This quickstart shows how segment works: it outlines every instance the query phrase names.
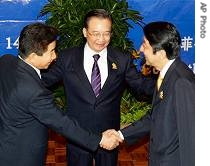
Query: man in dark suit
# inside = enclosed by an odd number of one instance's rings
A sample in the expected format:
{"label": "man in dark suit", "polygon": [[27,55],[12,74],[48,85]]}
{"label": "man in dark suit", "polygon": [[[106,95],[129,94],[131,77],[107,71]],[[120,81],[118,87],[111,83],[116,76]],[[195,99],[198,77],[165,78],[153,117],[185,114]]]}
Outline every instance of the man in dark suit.
{"label": "man in dark suit", "polygon": [[[55,65],[51,67],[47,73],[43,73],[42,78],[48,86],[53,84],[59,80],[63,80],[67,101],[67,115],[76,119],[83,126],[88,128],[96,133],[100,133],[105,130],[111,128],[118,130],[120,129],[120,101],[127,83],[138,94],[146,92],[149,93],[153,93],[154,85],[154,81],[150,79],[143,77],[141,73],[137,73],[135,66],[133,65],[131,57],[120,52],[108,46],[111,38],[112,30],[112,18],[104,9],[96,9],[87,13],[84,20],[83,34],[87,41],[85,45],[80,47],[69,48],[63,51],[58,58]],[[67,148],[68,162],[69,166],[92,166],[94,161],[95,166],[116,166],[118,158],[118,149],[114,149],[113,151],[108,151],[100,149],[93,153],[74,143],[70,140]],[[100,75],[97,78],[98,85],[95,89],[91,84],[93,81],[91,75],[94,62],[93,54],[98,54],[100,58],[96,61],[100,71]],[[100,90],[99,95],[94,93],[94,89]]]}
{"label": "man in dark suit", "polygon": [[180,35],[176,28],[173,24],[167,22],[163,22],[154,22],[147,24],[144,28],[144,37],[143,42],[139,50],[144,53],[147,64],[154,66],[158,70],[160,71],[159,77],[162,82],[156,89],[154,93],[151,112],[147,114],[144,118],[121,130],[122,136],[128,144],[132,144],[138,141],[139,139],[147,134],[150,134],[149,157],[149,166],[195,166],[195,89],[195,76],[185,63],[180,60],[179,56],[181,41]]}
{"label": "man in dark suit", "polygon": [[70,117],[64,116],[61,111],[55,104],[53,100],[53,96],[51,92],[45,88],[40,78],[40,69],[46,69],[49,65],[56,57],[55,49],[56,45],[57,30],[51,27],[41,23],[34,23],[23,28],[20,35],[19,42],[19,58],[11,55],[5,55],[0,58],[0,166],[44,166],[48,137],[48,127],[49,127],[62,134],[79,146],[87,149],[91,151],[96,151],[100,143],[104,147],[111,149],[115,147],[119,144],[120,139],[115,139],[118,137],[110,137],[104,134],[94,134],[87,130],[81,128],[77,122],[77,121]]}

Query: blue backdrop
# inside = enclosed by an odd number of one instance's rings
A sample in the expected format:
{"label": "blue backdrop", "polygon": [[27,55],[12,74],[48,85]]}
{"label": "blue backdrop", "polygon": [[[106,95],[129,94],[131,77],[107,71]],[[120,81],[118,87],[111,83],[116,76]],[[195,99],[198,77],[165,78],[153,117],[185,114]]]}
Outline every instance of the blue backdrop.
{"label": "blue backdrop", "polygon": [[[142,20],[146,23],[153,21],[163,20],[172,22],[178,29],[181,34],[182,39],[182,43],[181,56],[187,65],[194,71],[195,57],[195,1],[193,0],[136,0],[128,0],[130,8],[140,11],[141,15],[145,18]],[[18,38],[20,31],[24,26],[28,24],[36,21],[40,21],[44,22],[46,18],[41,18],[37,19],[40,10],[47,2],[47,0],[0,0],[0,56],[7,53],[17,55],[18,42]],[[129,36],[134,42],[135,48],[139,49],[143,36],[141,28],[134,25],[134,29],[130,29]]]}

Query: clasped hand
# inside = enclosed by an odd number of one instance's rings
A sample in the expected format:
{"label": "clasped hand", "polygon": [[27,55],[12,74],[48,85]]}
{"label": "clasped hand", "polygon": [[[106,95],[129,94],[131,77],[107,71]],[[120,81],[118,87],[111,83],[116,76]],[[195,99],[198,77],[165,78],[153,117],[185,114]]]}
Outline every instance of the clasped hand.
{"label": "clasped hand", "polygon": [[120,144],[118,143],[122,143],[123,141],[123,140],[120,136],[120,135],[117,131],[113,129],[111,129],[104,131],[102,134],[102,139],[100,143],[100,147],[105,148],[103,149],[111,150],[115,148]]}

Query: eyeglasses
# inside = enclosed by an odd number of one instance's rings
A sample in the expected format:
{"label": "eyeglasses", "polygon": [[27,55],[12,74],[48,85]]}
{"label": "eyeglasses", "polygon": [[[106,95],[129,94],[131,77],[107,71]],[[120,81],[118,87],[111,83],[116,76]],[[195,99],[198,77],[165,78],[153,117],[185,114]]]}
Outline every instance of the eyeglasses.
{"label": "eyeglasses", "polygon": [[91,33],[87,31],[88,34],[93,37],[98,39],[102,37],[105,38],[110,38],[112,34],[111,32],[103,32],[105,33],[95,32]]}

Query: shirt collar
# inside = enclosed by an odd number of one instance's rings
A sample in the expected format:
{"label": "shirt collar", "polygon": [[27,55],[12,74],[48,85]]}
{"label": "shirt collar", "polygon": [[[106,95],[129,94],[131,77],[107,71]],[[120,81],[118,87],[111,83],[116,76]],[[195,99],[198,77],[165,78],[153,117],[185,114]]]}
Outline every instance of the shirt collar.
{"label": "shirt collar", "polygon": [[106,58],[105,54],[106,56],[107,54],[107,47],[102,50],[103,51],[97,52],[93,51],[89,46],[87,42],[85,45],[85,50],[90,56],[91,54],[91,59],[94,54],[99,54],[100,55],[100,59]]}
{"label": "shirt collar", "polygon": [[18,55],[18,59],[19,58],[27,64],[31,66],[37,73],[41,80],[41,75],[40,70],[32,65],[33,64],[28,63]]}
{"label": "shirt collar", "polygon": [[160,72],[161,79],[162,77],[163,79],[167,71],[171,65],[175,60],[176,59],[173,59],[168,61]]}

